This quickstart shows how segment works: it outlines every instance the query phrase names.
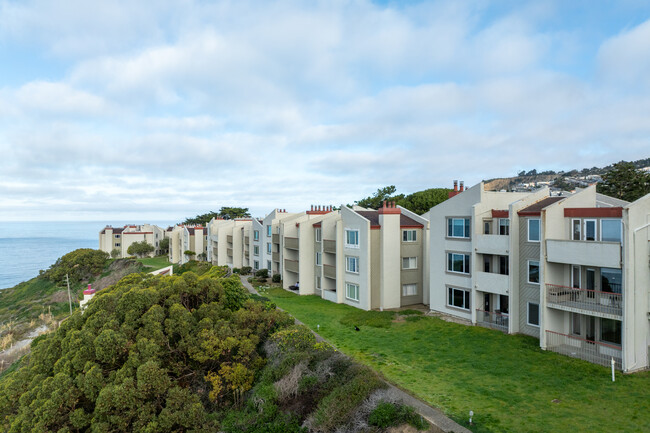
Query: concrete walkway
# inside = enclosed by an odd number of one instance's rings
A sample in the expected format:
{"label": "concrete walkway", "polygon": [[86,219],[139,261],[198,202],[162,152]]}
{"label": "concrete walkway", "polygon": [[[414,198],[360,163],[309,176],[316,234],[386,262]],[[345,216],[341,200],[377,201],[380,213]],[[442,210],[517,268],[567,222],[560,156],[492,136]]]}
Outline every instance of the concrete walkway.
{"label": "concrete walkway", "polygon": [[[450,419],[439,410],[430,406],[424,402],[412,396],[389,382],[385,381],[389,388],[398,395],[404,404],[413,407],[417,413],[418,413],[430,423],[432,427],[429,431],[437,433],[471,433],[471,431]],[[247,281],[247,277],[239,276],[243,285],[250,293],[260,295],[253,286]],[[334,347],[331,343],[324,339],[318,334],[312,330],[318,342],[325,342]],[[294,318],[296,324],[306,326],[301,322]],[[282,309],[278,307],[282,312]]]}

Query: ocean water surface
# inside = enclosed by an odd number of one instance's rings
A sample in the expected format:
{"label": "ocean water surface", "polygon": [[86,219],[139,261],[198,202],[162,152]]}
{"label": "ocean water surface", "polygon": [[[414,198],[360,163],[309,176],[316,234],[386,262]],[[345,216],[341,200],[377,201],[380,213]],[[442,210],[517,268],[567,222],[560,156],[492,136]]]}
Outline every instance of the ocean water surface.
{"label": "ocean water surface", "polygon": [[[0,222],[0,289],[12,287],[19,283],[30,279],[38,275],[40,270],[46,270],[60,257],[67,253],[79,248],[98,248],[99,238],[99,233],[108,223],[117,228],[134,222],[84,222]],[[165,228],[174,222],[154,222],[149,222]]]}

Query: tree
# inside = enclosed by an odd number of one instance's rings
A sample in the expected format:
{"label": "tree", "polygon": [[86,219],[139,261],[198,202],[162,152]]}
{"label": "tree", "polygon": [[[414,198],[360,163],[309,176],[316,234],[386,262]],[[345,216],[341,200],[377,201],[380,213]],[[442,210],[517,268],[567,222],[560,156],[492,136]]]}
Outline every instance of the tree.
{"label": "tree", "polygon": [[636,169],[633,163],[624,161],[614,164],[610,170],[602,176],[603,182],[598,184],[597,191],[606,195],[628,201],[634,201],[642,197],[650,192],[650,174]]}
{"label": "tree", "polygon": [[419,215],[423,214],[430,210],[431,208],[448,199],[450,189],[444,188],[431,188],[425,190],[413,193],[408,195],[402,199],[397,201],[397,204]]}
{"label": "tree", "polygon": [[154,246],[150,244],[143,240],[143,241],[133,243],[128,247],[127,252],[130,255],[135,255],[139,257],[142,257],[149,254],[155,250]]}
{"label": "tree", "polygon": [[110,254],[111,258],[115,259],[120,257],[121,253],[120,249],[116,248],[114,248],[111,252]]}
{"label": "tree", "polygon": [[103,270],[109,257],[108,253],[99,250],[87,249],[78,249],[67,254],[59,258],[48,270],[43,273],[43,276],[50,281],[55,282],[62,282],[67,273],[71,281],[80,281],[101,273]]}
{"label": "tree", "polygon": [[356,205],[366,208],[373,209],[379,209],[384,201],[398,201],[404,198],[404,194],[395,195],[396,191],[396,187],[394,185],[390,185],[383,188],[378,189],[377,192],[370,196],[355,202]]}
{"label": "tree", "polygon": [[195,217],[191,218],[187,218],[183,223],[184,224],[207,225],[211,219],[216,218],[230,219],[241,218],[246,218],[250,217],[250,214],[248,208],[232,207],[221,207],[219,212],[211,211],[207,213],[199,215]]}
{"label": "tree", "polygon": [[185,252],[184,250],[184,255],[190,256],[190,257],[195,255],[195,252],[191,250],[186,250]]}
{"label": "tree", "polygon": [[163,238],[159,243],[159,249],[162,255],[168,252],[169,250],[170,239],[168,238]]}

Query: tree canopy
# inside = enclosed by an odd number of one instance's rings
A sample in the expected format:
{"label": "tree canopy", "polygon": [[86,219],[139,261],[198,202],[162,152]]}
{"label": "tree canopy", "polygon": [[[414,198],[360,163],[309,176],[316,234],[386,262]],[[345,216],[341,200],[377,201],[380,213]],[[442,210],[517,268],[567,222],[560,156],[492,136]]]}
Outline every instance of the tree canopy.
{"label": "tree canopy", "polygon": [[602,176],[603,182],[598,184],[597,191],[606,195],[628,201],[634,201],[642,197],[650,192],[650,173],[637,170],[634,163],[623,161],[614,164],[610,170]]}
{"label": "tree canopy", "polygon": [[425,213],[432,207],[444,201],[448,198],[449,189],[443,188],[433,188],[420,191],[408,195],[400,194],[396,194],[397,189],[393,184],[379,189],[371,196],[360,200],[354,203],[365,208],[375,209],[379,209],[384,201],[394,201],[399,205],[419,215]]}
{"label": "tree canopy", "polygon": [[210,211],[210,212],[203,214],[197,216],[192,218],[187,218],[182,224],[195,224],[206,225],[211,219],[216,217],[221,218],[228,219],[243,218],[247,218],[251,216],[248,208],[232,207],[221,207],[219,212]]}
{"label": "tree canopy", "polygon": [[101,273],[105,266],[109,257],[108,253],[98,250],[86,248],[82,248],[73,251],[61,257],[47,270],[42,274],[45,278],[53,282],[61,282],[64,278],[67,273],[71,281],[80,281]]}
{"label": "tree canopy", "polygon": [[127,252],[130,255],[135,255],[139,257],[142,257],[149,254],[155,250],[155,247],[143,240],[143,241],[133,243],[128,247]]}

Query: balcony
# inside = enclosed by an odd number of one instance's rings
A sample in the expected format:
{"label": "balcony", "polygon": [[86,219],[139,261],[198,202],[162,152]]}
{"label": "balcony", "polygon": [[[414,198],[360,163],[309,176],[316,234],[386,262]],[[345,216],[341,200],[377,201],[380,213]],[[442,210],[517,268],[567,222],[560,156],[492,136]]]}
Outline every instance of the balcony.
{"label": "balcony", "polygon": [[578,313],[591,315],[610,319],[621,320],[622,316],[622,294],[618,293],[606,292],[568,287],[550,284],[546,284],[546,299],[548,307]]}
{"label": "balcony", "polygon": [[475,279],[475,288],[480,291],[504,295],[509,295],[510,281],[509,276],[496,273],[480,272],[476,272]]}
{"label": "balcony", "polygon": [[233,236],[231,235],[227,235],[227,242],[232,244],[233,242]]}
{"label": "balcony", "polygon": [[546,253],[548,262],[588,266],[614,268],[621,268],[621,243],[613,242],[580,241],[564,240],[558,240],[548,239],[546,242]]}
{"label": "balcony", "polygon": [[322,290],[322,298],[335,303],[339,302],[338,301],[337,295],[336,291],[329,290],[325,289],[326,290]]}
{"label": "balcony", "polygon": [[286,237],[285,235],[284,240],[284,244],[285,248],[289,249],[298,250],[299,248],[299,243],[298,238],[292,237]]}
{"label": "balcony", "polygon": [[249,244],[250,240],[249,236],[245,236],[244,238],[244,242],[247,246]]}
{"label": "balcony", "polygon": [[211,235],[210,237],[211,241],[216,242],[218,242],[218,235]]}
{"label": "balcony", "polygon": [[482,235],[476,235],[475,238],[474,244],[476,252],[483,254],[508,255],[509,251],[509,236],[505,235],[484,234]]}
{"label": "balcony", "polygon": [[498,330],[503,332],[508,333],[509,327],[509,316],[505,314],[493,312],[486,311],[478,309],[476,311],[476,320],[478,325],[489,328]]}
{"label": "balcony", "polygon": [[278,262],[279,264],[279,259],[280,255],[279,252],[273,252],[272,255],[272,259],[274,262]]}
{"label": "balcony", "polygon": [[295,260],[284,259],[284,269],[287,271],[297,273],[299,272],[299,262]]}
{"label": "balcony", "polygon": [[227,248],[227,256],[232,257],[233,255],[233,249],[231,248]]}
{"label": "balcony", "polygon": [[558,353],[590,362],[608,367],[611,366],[611,360],[613,357],[616,362],[615,367],[620,370],[622,367],[622,352],[621,347],[609,344],[584,339],[547,330],[546,333],[546,349]]}
{"label": "balcony", "polygon": [[324,265],[322,266],[323,272],[323,276],[327,278],[334,279],[336,279],[336,266],[328,265]]}
{"label": "balcony", "polygon": [[272,242],[278,244],[280,243],[280,238],[279,234],[273,234],[272,237]]}
{"label": "balcony", "polygon": [[326,253],[336,254],[336,241],[332,240],[323,240],[323,251]]}

